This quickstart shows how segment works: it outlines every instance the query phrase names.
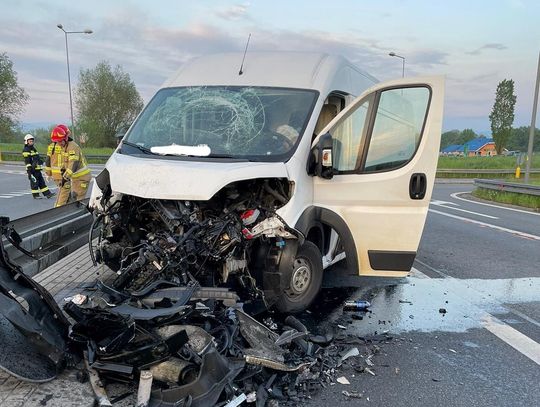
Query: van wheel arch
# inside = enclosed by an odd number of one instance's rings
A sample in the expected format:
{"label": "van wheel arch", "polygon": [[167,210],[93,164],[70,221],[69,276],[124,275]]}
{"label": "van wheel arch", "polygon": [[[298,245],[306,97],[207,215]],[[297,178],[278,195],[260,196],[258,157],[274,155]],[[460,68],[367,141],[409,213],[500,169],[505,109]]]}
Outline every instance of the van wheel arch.
{"label": "van wheel arch", "polygon": [[358,257],[353,235],[346,223],[340,215],[328,209],[315,206],[306,208],[296,223],[295,228],[307,236],[308,241],[311,233],[316,237],[318,232],[323,233],[321,238],[322,246],[319,246],[318,242],[314,242],[322,253],[324,253],[324,241],[329,238],[324,234],[324,226],[329,226],[337,232],[341,239],[346,255],[346,270],[348,275],[353,275],[357,276],[359,271]]}

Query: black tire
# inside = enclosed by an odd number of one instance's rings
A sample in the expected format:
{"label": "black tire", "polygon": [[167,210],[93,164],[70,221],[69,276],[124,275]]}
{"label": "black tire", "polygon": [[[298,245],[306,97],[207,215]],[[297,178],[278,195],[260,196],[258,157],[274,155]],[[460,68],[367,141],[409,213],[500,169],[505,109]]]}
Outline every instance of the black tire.
{"label": "black tire", "polygon": [[290,265],[280,265],[280,269],[288,269],[290,274],[290,282],[289,286],[280,296],[276,304],[276,308],[283,313],[293,313],[300,312],[308,308],[319,292],[322,284],[323,273],[322,256],[317,246],[313,243],[309,241],[305,241],[303,245],[299,248],[294,259]]}

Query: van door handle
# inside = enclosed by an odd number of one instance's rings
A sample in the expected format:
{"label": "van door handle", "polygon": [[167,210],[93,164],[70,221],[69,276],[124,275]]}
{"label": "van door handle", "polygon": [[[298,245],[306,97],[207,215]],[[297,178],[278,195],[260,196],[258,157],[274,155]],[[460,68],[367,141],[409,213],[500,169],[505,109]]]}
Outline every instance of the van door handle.
{"label": "van door handle", "polygon": [[411,177],[409,187],[409,193],[411,199],[420,200],[424,198],[426,193],[427,185],[427,181],[425,173],[414,173]]}

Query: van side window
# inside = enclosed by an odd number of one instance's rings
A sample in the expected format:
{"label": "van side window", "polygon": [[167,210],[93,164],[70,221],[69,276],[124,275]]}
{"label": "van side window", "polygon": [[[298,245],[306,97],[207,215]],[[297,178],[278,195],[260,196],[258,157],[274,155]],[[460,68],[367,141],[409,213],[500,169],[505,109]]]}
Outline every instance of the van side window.
{"label": "van side window", "polygon": [[367,154],[363,172],[370,172],[388,170],[402,166],[412,158],[419,144],[430,97],[430,90],[425,87],[409,88],[385,90],[381,93]]}
{"label": "van side window", "polygon": [[370,100],[368,99],[350,115],[340,122],[332,131],[332,136],[334,141],[333,146],[333,152],[334,168],[339,171],[352,171],[356,169],[359,163],[361,144],[362,138],[365,130],[364,128],[367,123],[366,118],[369,106]]}

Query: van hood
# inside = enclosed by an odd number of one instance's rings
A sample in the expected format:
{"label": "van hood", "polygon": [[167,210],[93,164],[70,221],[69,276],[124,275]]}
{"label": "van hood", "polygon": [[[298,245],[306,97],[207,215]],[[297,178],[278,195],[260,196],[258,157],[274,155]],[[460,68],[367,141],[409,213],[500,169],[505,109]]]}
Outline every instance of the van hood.
{"label": "van hood", "polygon": [[109,172],[112,191],[120,193],[150,199],[185,200],[208,200],[223,187],[235,181],[260,178],[289,178],[286,163],[274,162],[264,163],[243,161],[219,162],[207,160],[203,161],[174,160],[166,159],[152,159],[114,153],[105,166]]}

